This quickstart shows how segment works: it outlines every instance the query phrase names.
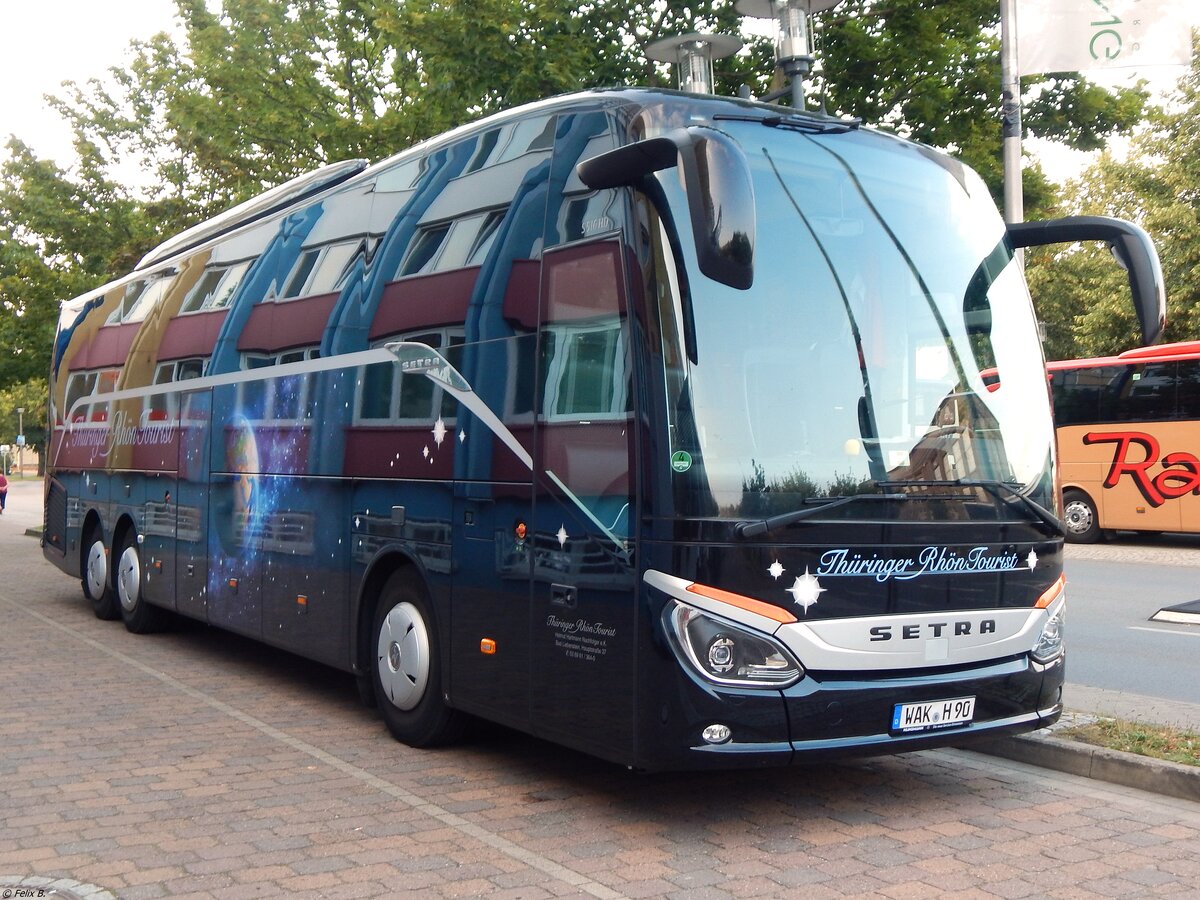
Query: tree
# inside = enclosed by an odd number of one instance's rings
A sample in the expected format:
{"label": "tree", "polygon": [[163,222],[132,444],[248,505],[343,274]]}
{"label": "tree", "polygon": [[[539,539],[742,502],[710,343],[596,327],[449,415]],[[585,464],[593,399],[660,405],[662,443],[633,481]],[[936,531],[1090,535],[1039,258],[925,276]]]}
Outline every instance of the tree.
{"label": "tree", "polygon": [[[823,38],[821,87],[825,101],[832,110],[861,117],[868,123],[890,127],[916,140],[952,151],[979,172],[997,198],[1002,195],[1001,124],[999,113],[999,4],[994,0],[850,0],[832,10],[821,33]],[[1029,132],[1081,149],[1098,149],[1114,134],[1127,131],[1142,118],[1146,95],[1141,89],[1106,90],[1070,73],[1022,79],[1024,126]],[[1053,204],[1054,191],[1037,165],[1025,168],[1025,205],[1032,219]]]}
{"label": "tree", "polygon": [[45,446],[46,437],[48,389],[46,377],[32,379],[0,391],[0,444],[6,444],[15,449],[19,428],[23,425],[27,450],[39,452],[38,475],[44,474],[45,455],[42,451]]}
{"label": "tree", "polygon": [[[184,39],[177,43],[165,33],[132,45],[128,64],[110,69],[109,80],[70,86],[53,104],[74,129],[80,161],[69,171],[37,158],[17,141],[0,167],[0,234],[6,246],[0,259],[0,336],[8,341],[0,362],[0,387],[47,369],[54,302],[126,271],[156,242],[294,175],[332,161],[355,157],[376,160],[479,116],[548,95],[607,84],[670,84],[670,73],[645,59],[645,48],[655,39],[691,31],[737,33],[741,20],[730,0],[665,3],[660,0],[472,0],[225,0],[215,12],[210,0],[176,0]],[[980,171],[999,194],[998,49],[995,0],[850,0],[820,17],[824,73],[813,83],[829,109],[848,113],[957,153]],[[1079,146],[1092,146],[1136,119],[1141,103],[1138,92],[1110,94],[1074,78],[1032,81],[1043,97],[1031,106],[1030,126]],[[719,91],[732,94],[742,82],[761,95],[772,80],[771,42],[755,37],[745,53],[718,63]],[[1027,172],[1027,208],[1049,204],[1051,192],[1037,169]],[[143,187],[122,186],[112,173],[138,159],[147,176]]]}
{"label": "tree", "polygon": [[105,175],[101,161],[88,144],[79,145],[81,160],[73,177],[49,161],[40,160],[21,142],[14,139],[6,147],[9,157],[0,167],[0,388],[46,375],[60,301],[78,294],[131,267],[153,241],[147,211],[142,203]]}
{"label": "tree", "polygon": [[[1116,215],[1140,223],[1157,242],[1168,296],[1168,321],[1163,340],[1174,341],[1200,338],[1200,72],[1200,56],[1196,58],[1168,106],[1169,112],[1159,110],[1150,117],[1147,127],[1135,137],[1124,159],[1104,153],[1079,181],[1070,185],[1064,196],[1064,206],[1072,213]],[[1047,323],[1047,355],[1056,358],[1112,354],[1137,346],[1141,340],[1125,277],[1104,247],[1080,247],[1032,255],[1027,272],[1040,318]]]}

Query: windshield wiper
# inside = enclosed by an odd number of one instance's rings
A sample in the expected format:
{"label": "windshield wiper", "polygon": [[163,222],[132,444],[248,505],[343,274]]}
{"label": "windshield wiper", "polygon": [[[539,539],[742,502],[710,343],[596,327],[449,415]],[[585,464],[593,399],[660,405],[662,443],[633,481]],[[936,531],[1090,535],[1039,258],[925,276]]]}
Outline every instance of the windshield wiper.
{"label": "windshield wiper", "polygon": [[902,493],[883,493],[879,494],[862,494],[808,501],[821,504],[776,515],[759,521],[739,523],[735,528],[735,534],[741,538],[754,537],[784,526],[789,525],[859,500],[895,500],[904,501],[912,499],[913,495]]}
{"label": "windshield wiper", "polygon": [[1010,504],[1015,500],[1035,515],[1038,520],[1047,526],[1058,536],[1064,536],[1065,532],[1061,520],[1052,512],[1023,494],[1007,482],[996,480],[965,479],[926,481],[916,480],[887,482],[892,487],[973,487],[982,489],[1003,502]]}
{"label": "windshield wiper", "polygon": [[795,115],[784,116],[780,115],[771,115],[761,116],[730,114],[717,114],[712,117],[713,121],[723,121],[756,122],[772,128],[785,128],[817,134],[843,134],[859,129],[862,120],[857,119],[817,118]]}

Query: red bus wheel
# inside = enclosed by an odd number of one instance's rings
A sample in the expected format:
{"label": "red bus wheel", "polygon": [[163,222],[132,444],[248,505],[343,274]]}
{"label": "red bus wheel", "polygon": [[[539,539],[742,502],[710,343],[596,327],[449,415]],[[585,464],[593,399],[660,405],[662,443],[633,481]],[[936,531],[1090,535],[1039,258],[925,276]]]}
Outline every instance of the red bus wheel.
{"label": "red bus wheel", "polygon": [[1066,529],[1066,540],[1075,543],[1094,543],[1099,539],[1101,532],[1097,510],[1091,498],[1081,491],[1072,489],[1064,492],[1064,522]]}

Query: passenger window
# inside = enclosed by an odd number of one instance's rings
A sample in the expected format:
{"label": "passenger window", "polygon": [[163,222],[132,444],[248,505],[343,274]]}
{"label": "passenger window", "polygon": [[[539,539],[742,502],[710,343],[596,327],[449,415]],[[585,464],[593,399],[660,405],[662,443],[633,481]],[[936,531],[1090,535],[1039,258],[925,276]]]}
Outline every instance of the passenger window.
{"label": "passenger window", "polygon": [[436,255],[449,232],[450,227],[447,223],[436,226],[422,229],[418,233],[399,271],[397,276],[407,276],[419,274],[432,270]]}
{"label": "passenger window", "polygon": [[301,296],[304,292],[304,288],[320,254],[320,249],[311,249],[304,252],[297,262],[290,277],[287,281],[284,289],[279,296],[283,298],[292,298]]}

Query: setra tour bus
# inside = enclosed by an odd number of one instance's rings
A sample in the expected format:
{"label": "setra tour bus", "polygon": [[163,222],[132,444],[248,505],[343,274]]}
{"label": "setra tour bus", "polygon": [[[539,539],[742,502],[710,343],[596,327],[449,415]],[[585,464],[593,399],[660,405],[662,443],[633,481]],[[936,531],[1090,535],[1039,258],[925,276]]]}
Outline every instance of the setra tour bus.
{"label": "setra tour bus", "polygon": [[[173,614],[197,619],[354,673],[396,737],[416,747],[451,741],[469,716],[482,717],[639,769],[781,764],[804,758],[904,751],[1045,726],[1061,713],[1064,596],[1052,419],[1038,334],[1015,248],[1085,238],[1109,241],[1126,263],[1147,340],[1156,337],[1166,310],[1155,252],[1143,231],[1114,219],[1075,219],[1005,227],[980,177],[944,153],[838,119],[742,100],[647,89],[609,89],[547,100],[462,127],[374,165],[346,161],[297,179],[159,246],[129,275],[63,304],[53,355],[44,555],[80,582],[97,615],[145,633]],[[983,369],[1000,374],[995,391],[984,389]]]}
{"label": "setra tour bus", "polygon": [[1052,390],[1063,495],[1065,529],[1068,541],[1095,542],[1106,529],[1200,533],[1200,416],[1200,340],[1130,350],[1114,357],[1047,362],[1047,370]]}

